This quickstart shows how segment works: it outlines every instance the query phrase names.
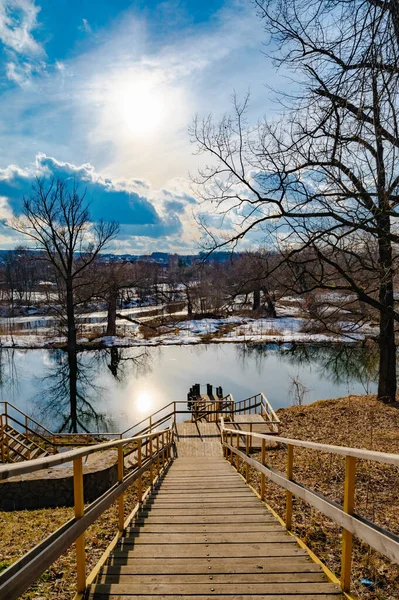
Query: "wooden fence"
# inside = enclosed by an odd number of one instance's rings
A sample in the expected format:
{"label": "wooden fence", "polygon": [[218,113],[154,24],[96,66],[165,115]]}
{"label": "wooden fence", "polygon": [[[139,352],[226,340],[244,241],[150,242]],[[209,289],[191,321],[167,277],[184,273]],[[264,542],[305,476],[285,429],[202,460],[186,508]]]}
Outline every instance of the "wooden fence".
{"label": "wooden fence", "polygon": [[[141,504],[150,492],[157,478],[161,476],[172,459],[172,448],[174,441],[174,424],[162,431],[108,442],[24,462],[0,466],[0,479],[31,473],[73,461],[74,511],[76,516],[62,526],[0,574],[0,597],[9,600],[17,599],[50,565],[74,543],[76,547],[77,569],[77,599],[84,591],[86,586],[92,582],[111,551],[115,546],[122,532],[135,516]],[[83,479],[83,468],[82,459],[89,454],[117,448],[118,454],[118,482],[88,506],[84,506]],[[87,578],[86,572],[85,541],[85,530],[112,505],[116,500],[118,504],[118,532],[97,565]],[[134,481],[138,481],[138,503],[125,521],[124,517],[124,493]],[[134,444],[137,457],[136,466],[125,475],[124,470],[124,447]],[[150,486],[143,495],[142,475],[149,470],[150,475]]]}
{"label": "wooden fence", "polygon": [[[293,496],[296,496],[313,507],[343,528],[341,568],[341,587],[344,592],[349,593],[350,588],[353,542],[353,535],[394,562],[399,564],[399,537],[368,520],[354,514],[356,464],[359,459],[374,461],[399,467],[399,455],[324,444],[281,437],[274,439],[269,435],[240,431],[226,427],[223,418],[221,424],[221,439],[225,457],[239,470],[241,460],[246,466],[246,478],[248,483],[250,466],[261,473],[261,499],[265,501],[265,480],[268,479],[286,491],[285,526],[290,531],[292,527]],[[294,468],[294,447],[299,447],[344,456],[345,463],[344,502],[342,506],[313,490],[293,480]],[[286,475],[265,464],[266,456],[266,446],[273,442],[285,445],[287,452]],[[249,456],[253,437],[262,441],[261,461]],[[245,450],[241,448],[245,437]]]}

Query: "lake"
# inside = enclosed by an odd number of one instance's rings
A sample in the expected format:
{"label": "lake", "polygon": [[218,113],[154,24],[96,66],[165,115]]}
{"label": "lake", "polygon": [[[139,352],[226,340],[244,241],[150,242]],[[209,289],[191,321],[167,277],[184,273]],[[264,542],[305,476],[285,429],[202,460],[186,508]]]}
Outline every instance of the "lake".
{"label": "lake", "polygon": [[[225,394],[232,393],[236,401],[261,391],[265,393],[274,408],[287,407],[301,399],[303,403],[353,394],[375,392],[376,354],[357,344],[306,345],[228,344],[203,344],[192,346],[165,346],[145,349],[129,348],[82,352],[78,354],[77,388],[78,392],[77,406],[79,430],[100,431],[121,431],[173,400],[186,400],[188,389],[195,383],[222,386]],[[60,350],[26,350],[0,349],[0,400],[7,400],[51,429],[68,431],[70,427],[69,376],[67,354]]]}

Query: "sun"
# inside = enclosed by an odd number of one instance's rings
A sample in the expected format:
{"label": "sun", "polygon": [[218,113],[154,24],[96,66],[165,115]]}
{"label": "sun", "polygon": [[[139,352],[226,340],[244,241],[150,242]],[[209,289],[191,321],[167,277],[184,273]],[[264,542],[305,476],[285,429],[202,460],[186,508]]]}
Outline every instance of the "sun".
{"label": "sun", "polygon": [[144,413],[150,413],[153,407],[154,403],[154,398],[152,393],[148,390],[144,390],[139,392],[136,398],[135,403],[136,408],[139,412]]}
{"label": "sun", "polygon": [[167,114],[166,97],[162,89],[162,85],[155,78],[150,76],[129,74],[127,77],[118,78],[114,83],[113,89],[110,91],[112,108],[115,112],[115,116],[123,127],[136,136],[149,136],[157,132],[165,119]]}

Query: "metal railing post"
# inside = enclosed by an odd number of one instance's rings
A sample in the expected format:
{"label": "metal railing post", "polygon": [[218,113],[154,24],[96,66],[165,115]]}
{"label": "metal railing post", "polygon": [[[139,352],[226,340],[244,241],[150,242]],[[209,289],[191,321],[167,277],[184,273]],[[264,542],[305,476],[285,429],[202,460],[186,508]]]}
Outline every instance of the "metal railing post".
{"label": "metal railing post", "polygon": [[0,416],[0,433],[1,453],[1,457],[3,465],[6,461],[5,460],[5,435],[3,431],[3,419],[1,413]]}
{"label": "metal railing post", "polygon": [[[137,461],[137,465],[138,469],[140,469],[142,465],[142,441],[141,437],[138,441],[137,452],[138,456]],[[142,474],[138,479],[138,501],[141,505],[142,501]]]}
{"label": "metal railing post", "polygon": [[160,472],[160,459],[158,455],[159,453],[159,434],[157,434],[156,439],[156,447],[157,459],[156,463],[157,467],[157,474],[159,478]]}
{"label": "metal railing post", "polygon": [[[122,532],[124,528],[124,494],[121,494],[118,499],[118,527],[120,532]],[[119,445],[118,450],[118,482],[121,483],[123,482],[124,472],[124,454],[123,447]]]}
{"label": "metal railing post", "polygon": [[[292,500],[293,496],[291,492],[286,491],[286,526],[287,530],[291,530],[292,526],[292,511],[293,505]],[[293,446],[289,443],[287,446],[287,459],[286,476],[288,480],[292,480],[293,476]]]}
{"label": "metal railing post", "polygon": [[[153,439],[152,435],[150,435],[149,442],[149,457],[150,461],[152,460],[153,454]],[[150,481],[151,489],[153,486],[153,482],[154,478],[153,473],[153,465],[151,462],[150,468]]]}
{"label": "metal railing post", "polygon": [[[77,457],[73,462],[74,501],[74,511],[76,519],[82,518],[84,514],[84,499],[83,474],[82,457]],[[75,543],[76,550],[77,570],[77,592],[80,593],[84,592],[86,585],[85,542],[85,535],[83,532],[77,539]]]}
{"label": "metal railing post", "polygon": [[[353,534],[347,530],[343,528],[342,543],[341,576],[341,587],[344,592],[349,593],[350,587],[353,541]],[[344,497],[343,510],[350,515],[352,515],[354,510],[355,487],[356,467],[357,457],[346,456],[345,463],[345,480]]]}
{"label": "metal railing post", "polygon": [[[246,455],[249,456],[250,440],[250,436],[245,436],[246,440]],[[249,480],[249,465],[250,464],[246,463],[246,481],[248,484]]]}
{"label": "metal railing post", "polygon": [[[265,496],[265,480],[266,478],[264,473],[262,473],[261,476],[261,500],[263,500],[264,502]],[[265,439],[262,439],[261,463],[263,467],[265,463],[266,443]]]}

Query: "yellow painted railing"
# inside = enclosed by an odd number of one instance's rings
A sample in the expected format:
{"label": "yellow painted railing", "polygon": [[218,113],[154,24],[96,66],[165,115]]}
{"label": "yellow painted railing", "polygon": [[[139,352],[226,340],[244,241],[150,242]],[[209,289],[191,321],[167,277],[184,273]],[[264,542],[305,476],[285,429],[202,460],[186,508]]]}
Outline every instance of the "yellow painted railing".
{"label": "yellow painted railing", "polygon": [[[347,595],[350,591],[353,537],[355,536],[394,562],[399,564],[399,537],[368,520],[354,514],[355,483],[357,462],[359,459],[373,461],[399,467],[399,455],[318,443],[282,437],[277,439],[272,436],[233,429],[226,427],[223,419],[221,419],[221,439],[225,458],[239,470],[241,461],[246,467],[246,478],[248,482],[250,466],[261,473],[260,498],[265,501],[265,480],[268,479],[285,490],[286,496],[285,525],[289,531],[292,527],[293,496],[304,501],[332,520],[343,528],[340,586]],[[295,481],[293,477],[294,471],[294,447],[299,447],[344,456],[345,460],[344,502],[341,506],[315,491]],[[274,443],[285,444],[287,451],[286,475],[265,464],[266,458],[266,446]],[[252,436],[262,441],[260,461],[249,456]],[[246,443],[241,442],[245,435]]]}
{"label": "yellow painted railing", "polygon": [[[143,435],[165,426],[170,419],[179,415],[190,415],[194,420],[202,418],[191,411],[187,410],[187,401],[172,401],[146,418],[121,432],[63,433],[54,433],[12,404],[6,401],[0,401],[0,443],[1,459],[3,463],[7,461],[6,457],[8,440],[3,431],[9,425],[28,436],[34,437],[38,444],[46,444],[52,453],[56,453],[58,447],[92,445],[105,439],[120,439],[128,437]],[[279,434],[280,421],[273,408],[263,393],[260,393],[235,403],[233,395],[229,394],[216,403],[209,403],[204,414],[212,420],[218,421],[221,413],[228,415],[232,421],[235,414],[261,414],[265,421],[269,423],[273,432]]]}
{"label": "yellow painted railing", "polygon": [[[70,520],[3,572],[0,576],[0,597],[9,600],[17,599],[50,565],[74,543],[76,547],[77,569],[77,598],[80,598],[86,587],[92,582],[123,531],[135,516],[141,504],[149,494],[157,478],[161,476],[173,458],[174,424],[166,429],[144,435],[115,440],[46,457],[13,464],[0,465],[0,479],[31,473],[73,461],[74,519]],[[82,460],[86,455],[117,448],[118,454],[118,482],[88,506],[84,505],[84,477]],[[118,501],[118,532],[101,559],[88,577],[86,573],[85,540],[85,530],[114,503]],[[124,517],[124,493],[134,481],[138,481],[138,503],[125,521]],[[137,457],[136,466],[125,475],[124,471],[124,453],[123,446],[134,444]],[[150,486],[144,495],[142,477],[146,471],[150,471]]]}

